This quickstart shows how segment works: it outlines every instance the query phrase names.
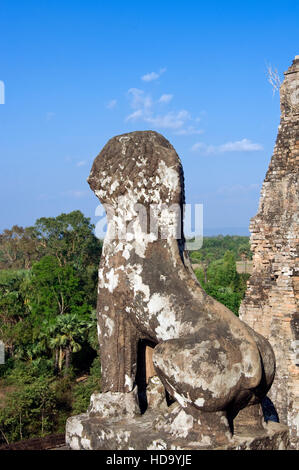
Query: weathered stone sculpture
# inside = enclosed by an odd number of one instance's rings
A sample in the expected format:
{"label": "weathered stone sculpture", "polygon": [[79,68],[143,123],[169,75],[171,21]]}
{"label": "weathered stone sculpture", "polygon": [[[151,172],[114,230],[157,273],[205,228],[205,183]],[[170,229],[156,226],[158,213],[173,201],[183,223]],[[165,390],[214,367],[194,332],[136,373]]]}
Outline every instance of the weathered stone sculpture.
{"label": "weathered stone sculpture", "polygon": [[299,303],[299,190],[298,186],[299,166],[299,56],[296,57],[292,65],[285,74],[285,78],[280,90],[281,104],[281,120],[274,152],[262,188],[258,212],[251,222],[251,248],[253,252],[253,273],[249,281],[246,295],[240,310],[241,318],[269,340],[274,348],[277,364],[277,372],[270,396],[278,412],[279,420],[290,427],[292,447],[299,448]]}
{"label": "weathered stone sculpture", "polygon": [[[72,448],[113,449],[180,449],[253,447],[254,437],[245,439],[232,437],[234,428],[242,429],[241,416],[245,416],[259,438],[266,436],[267,446],[286,446],[286,432],[284,428],[263,428],[259,403],[271,386],[274,376],[275,360],[272,348],[266,340],[241,321],[228,309],[205,293],[194,276],[185,246],[183,231],[182,212],[184,201],[184,181],[181,163],[172,145],[161,135],[151,131],[126,134],[115,137],[108,142],[94,162],[88,181],[92,189],[107,209],[108,227],[99,270],[98,322],[102,372],[102,394],[93,394],[88,413],[68,419],[66,440]],[[143,344],[154,348],[152,359],[156,376],[151,378],[145,392],[147,372]],[[140,408],[147,411],[140,416]]]}

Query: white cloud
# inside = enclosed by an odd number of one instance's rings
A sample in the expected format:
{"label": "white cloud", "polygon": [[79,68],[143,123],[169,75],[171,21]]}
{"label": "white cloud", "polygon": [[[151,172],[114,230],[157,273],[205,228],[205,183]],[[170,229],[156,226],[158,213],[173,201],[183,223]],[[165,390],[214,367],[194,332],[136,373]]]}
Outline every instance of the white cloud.
{"label": "white cloud", "polygon": [[106,106],[107,109],[111,109],[115,108],[117,104],[117,100],[115,99],[113,99],[109,101]]}
{"label": "white cloud", "polygon": [[132,88],[128,90],[128,95],[130,96],[131,100],[130,106],[134,109],[137,109],[144,108],[148,109],[152,107],[152,100],[150,96],[150,95],[145,94],[143,90],[135,88]]}
{"label": "white cloud", "polygon": [[[191,116],[189,112],[185,110],[173,111],[157,114],[154,109],[154,105],[160,102],[166,104],[172,99],[173,95],[167,94],[161,95],[160,100],[154,102],[149,94],[146,94],[143,90],[136,88],[132,88],[128,90],[128,94],[130,102],[130,107],[132,108],[133,112],[126,116],[125,121],[135,121],[140,120],[149,124],[157,128],[164,128],[178,130],[185,126],[187,121],[191,120]],[[198,131],[192,129],[193,133],[198,133]]]}
{"label": "white cloud", "polygon": [[262,150],[263,146],[261,144],[252,142],[248,139],[244,138],[243,140],[232,142],[228,142],[217,146],[213,145],[208,145],[202,142],[198,142],[193,145],[191,149],[192,151],[196,151],[200,150],[206,154],[215,154],[229,152],[233,152],[240,151],[238,152],[258,151]]}
{"label": "white cloud", "polygon": [[142,80],[148,82],[155,80],[159,78],[159,74],[158,74],[155,72],[151,72],[146,74],[141,77]]}
{"label": "white cloud", "polygon": [[207,145],[207,144],[201,142],[197,142],[191,147],[191,151],[196,151],[201,150],[205,153],[215,153],[215,149],[216,147],[211,145]]}
{"label": "white cloud", "polygon": [[162,68],[158,73],[156,72],[151,72],[146,74],[141,77],[142,80],[146,82],[150,82],[155,80],[159,78],[166,70],[166,68]]}
{"label": "white cloud", "polygon": [[132,113],[125,118],[125,121],[130,121],[130,120],[134,121],[139,119],[142,118],[144,113],[142,109],[138,109],[140,110],[137,110]]}
{"label": "white cloud", "polygon": [[185,124],[186,120],[190,119],[190,115],[187,111],[183,110],[178,112],[169,112],[163,115],[161,114],[156,115],[149,111],[139,109],[127,116],[125,120],[128,121],[135,121],[141,119],[146,122],[158,128],[179,129]]}
{"label": "white cloud", "polygon": [[158,103],[162,103],[166,104],[170,102],[173,98],[173,95],[171,94],[165,94],[161,95],[161,96],[158,101],[160,102]]}
{"label": "white cloud", "polygon": [[180,129],[174,133],[177,135],[186,135],[184,136],[193,135],[199,135],[204,133],[204,130],[200,129],[197,129],[193,126],[189,126],[186,128]]}
{"label": "white cloud", "polygon": [[169,112],[164,115],[148,116],[144,117],[145,121],[152,124],[157,127],[175,129],[179,129],[184,125],[187,120],[191,119],[190,115],[187,110],[182,110],[178,112]]}
{"label": "white cloud", "polygon": [[81,167],[85,165],[86,165],[87,162],[84,160],[82,160],[76,163],[77,168],[78,167]]}
{"label": "white cloud", "polygon": [[243,140],[232,142],[228,142],[220,146],[220,152],[241,151],[258,151],[263,149],[262,145],[260,144],[251,142],[249,139],[244,138]]}

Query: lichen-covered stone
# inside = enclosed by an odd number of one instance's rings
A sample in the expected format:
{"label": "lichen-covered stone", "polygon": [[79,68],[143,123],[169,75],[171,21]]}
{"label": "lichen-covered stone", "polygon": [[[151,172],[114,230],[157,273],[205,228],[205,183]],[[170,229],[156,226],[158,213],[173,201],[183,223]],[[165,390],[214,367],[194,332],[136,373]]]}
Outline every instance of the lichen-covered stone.
{"label": "lichen-covered stone", "polygon": [[274,350],[276,358],[276,376],[269,395],[275,406],[281,422],[289,426],[290,430],[292,448],[299,448],[299,318],[299,190],[298,186],[299,166],[299,56],[296,57],[292,65],[285,74],[285,78],[280,90],[281,104],[281,119],[273,155],[262,187],[258,213],[251,221],[251,248],[253,252],[253,272],[248,284],[246,295],[240,309],[240,318],[269,340]]}
{"label": "lichen-covered stone", "polygon": [[88,411],[91,416],[99,416],[105,418],[118,418],[122,416],[130,416],[132,417],[140,413],[138,405],[138,400],[136,394],[136,388],[131,392],[127,393],[117,392],[95,393],[92,394],[90,404]]}
{"label": "lichen-covered stone", "polygon": [[165,391],[165,389],[161,381],[158,376],[154,376],[149,379],[149,382],[146,388],[147,408],[148,410],[152,409],[155,410],[160,409],[166,412],[168,409]]}
{"label": "lichen-covered stone", "polygon": [[219,421],[220,416],[216,413],[216,422],[219,426],[217,444],[215,440],[215,429],[207,429],[206,433],[195,434],[194,424],[190,422],[190,416],[181,408],[171,428],[158,429],[153,425],[158,422],[165,423],[167,419],[160,411],[154,410],[141,416],[132,417],[106,418],[92,417],[87,413],[69,418],[67,422],[67,430],[66,441],[69,447],[74,450],[204,450],[208,449],[219,450],[281,450],[288,449],[289,444],[288,431],[287,427],[278,423],[269,422],[261,429],[245,423],[233,437],[225,436],[224,424]]}
{"label": "lichen-covered stone", "polygon": [[[260,402],[270,388],[274,376],[275,360],[271,345],[224,306],[206,294],[195,278],[185,246],[183,227],[184,180],[181,162],[172,145],[161,135],[151,131],[144,131],[117,136],[109,141],[95,160],[88,180],[91,187],[107,210],[108,226],[99,269],[98,309],[98,327],[101,356],[103,401],[97,396],[99,411],[110,399],[110,407],[120,408],[114,401],[114,393],[128,395],[135,388],[138,340],[145,340],[154,346],[153,359],[154,370],[167,392],[177,403],[162,413],[161,402],[152,383],[148,385],[149,407],[144,416],[132,418],[119,416],[117,411],[109,410],[110,428],[105,413],[101,416],[81,415],[84,439],[94,439],[90,428],[94,426],[103,433],[102,444],[91,442],[92,449],[108,445],[107,436],[123,448],[155,448],[186,445],[186,440],[193,446],[219,447],[232,444],[232,422],[242,408]],[[151,423],[153,429],[144,431],[148,434],[143,443],[129,424],[131,418],[133,423]],[[72,422],[68,420],[67,433],[71,447],[78,445]],[[115,435],[116,429],[127,429],[125,434]],[[159,411],[154,410],[154,403],[159,403]]]}

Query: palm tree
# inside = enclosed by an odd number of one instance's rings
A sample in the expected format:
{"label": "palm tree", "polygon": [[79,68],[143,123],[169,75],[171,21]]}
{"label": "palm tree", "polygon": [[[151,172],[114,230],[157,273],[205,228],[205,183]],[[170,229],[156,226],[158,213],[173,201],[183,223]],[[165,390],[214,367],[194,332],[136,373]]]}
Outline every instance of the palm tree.
{"label": "palm tree", "polygon": [[86,339],[88,329],[93,325],[90,320],[79,318],[74,314],[66,314],[58,316],[52,332],[52,336],[49,341],[49,345],[51,349],[59,349],[58,370],[62,370],[63,359],[65,358],[65,375],[67,373],[71,363],[71,358],[72,354],[81,350],[83,341]]}

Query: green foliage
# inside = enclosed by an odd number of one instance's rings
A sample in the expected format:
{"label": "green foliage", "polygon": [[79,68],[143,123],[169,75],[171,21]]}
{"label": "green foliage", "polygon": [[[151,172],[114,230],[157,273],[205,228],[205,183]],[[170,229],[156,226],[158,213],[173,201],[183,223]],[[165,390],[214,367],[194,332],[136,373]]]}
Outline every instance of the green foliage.
{"label": "green foliage", "polygon": [[29,227],[25,228],[17,226],[4,230],[0,237],[0,269],[30,269],[35,262],[48,255],[56,257],[61,266],[71,262],[77,269],[84,270],[90,265],[97,264],[100,256],[102,245],[100,241],[96,238],[93,232],[94,226],[90,223],[90,219],[85,217],[80,211],[74,211],[68,214],[62,214],[56,217],[44,218],[38,219],[33,227]]}
{"label": "green foliage", "polygon": [[201,285],[207,293],[230,309],[237,315],[239,310],[240,304],[245,293],[246,287],[246,282],[249,277],[247,274],[239,274],[236,269],[236,257],[233,251],[226,251],[221,259],[213,261],[207,266],[201,264],[199,268],[195,269],[195,273]]}
{"label": "green foliage", "polygon": [[90,401],[91,394],[97,391],[100,391],[100,385],[101,371],[100,362],[97,356],[94,361],[90,370],[90,376],[85,381],[78,384],[74,387],[73,396],[73,407],[72,414],[74,415],[79,414],[86,411]]}
{"label": "green foliage", "polygon": [[[0,440],[12,441],[53,432],[63,432],[65,421],[72,412],[74,402],[77,409],[86,404],[88,393],[99,387],[99,380],[95,378],[92,367],[91,376],[84,384],[76,384],[76,378],[84,373],[88,375],[91,361],[96,357],[99,365],[95,310],[97,293],[97,270],[102,246],[93,233],[94,228],[89,219],[84,217],[80,211],[75,211],[68,214],[62,214],[55,218],[40,218],[34,226],[25,229],[17,226],[0,234],[0,298],[0,339],[4,341],[6,352],[6,363],[0,366]],[[77,395],[72,396],[78,385]],[[80,398],[80,389],[85,401]]]}
{"label": "green foliage", "polygon": [[2,234],[0,234],[0,269],[30,269],[33,262],[39,259],[43,247],[38,239],[36,231],[34,227],[30,227],[24,228],[16,225],[9,229],[4,230]]}
{"label": "green foliage", "polygon": [[195,273],[201,285],[209,295],[225,305],[237,315],[240,305],[245,293],[247,280],[251,276],[248,274],[239,274],[236,269],[236,260],[244,260],[253,258],[250,250],[249,237],[239,236],[220,236],[215,237],[204,237],[202,248],[198,251],[191,251],[190,256],[191,262],[197,265],[195,269]]}
{"label": "green foliage", "polygon": [[208,284],[205,288],[206,292],[214,298],[223,304],[238,316],[239,309],[242,298],[241,294],[233,291],[230,287],[226,287],[211,285]]}
{"label": "green foliage", "polygon": [[203,242],[202,248],[198,251],[194,251],[190,252],[190,257],[193,263],[197,263],[201,262],[208,263],[221,259],[227,251],[234,253],[237,260],[242,260],[241,253],[245,253],[249,260],[252,258],[252,254],[250,250],[249,237],[243,236],[224,236],[220,235],[215,237],[204,237]]}
{"label": "green foliage", "polygon": [[5,344],[8,354],[17,354],[19,350],[23,348],[27,341],[30,341],[31,335],[30,326],[28,320],[29,311],[26,293],[22,287],[28,278],[28,272],[23,270],[0,270],[0,337]]}
{"label": "green foliage", "polygon": [[45,363],[43,369],[38,369],[38,364],[28,363],[17,361],[14,368],[6,375],[0,386],[14,386],[12,391],[6,394],[4,406],[0,406],[0,433],[8,442],[38,436],[43,436],[48,433],[57,432],[63,432],[65,428],[65,422],[68,416],[78,414],[86,411],[89,404],[91,394],[96,391],[100,391],[100,379],[101,375],[100,360],[96,356],[90,369],[89,375],[84,381],[77,383],[69,377],[54,378],[49,367]]}
{"label": "green foliage", "polygon": [[47,433],[52,432],[54,428],[54,418],[57,411],[56,406],[56,400],[51,378],[44,375],[37,376],[37,370],[35,366],[21,367],[18,363],[9,375],[5,383],[14,385],[14,389],[6,395],[4,406],[0,407],[0,429],[2,436],[5,436],[6,441],[11,441],[39,435],[43,436]]}
{"label": "green foliage", "polygon": [[73,265],[68,265],[60,266],[59,262],[54,256],[45,256],[38,262],[33,265],[29,296],[32,315],[37,317],[40,321],[41,318],[50,319],[59,315],[75,312],[79,309],[82,311],[89,309],[84,302],[84,289],[79,277]]}
{"label": "green foliage", "polygon": [[88,342],[91,347],[92,348],[96,351],[98,350],[99,346],[98,340],[97,321],[96,310],[93,310],[90,319],[90,327],[88,331]]}
{"label": "green foliage", "polygon": [[41,218],[36,221],[35,228],[38,239],[42,242],[45,247],[45,253],[56,257],[61,266],[70,263],[78,269],[82,270],[92,263],[98,263],[101,249],[101,244],[95,237],[93,233],[94,226],[90,223],[90,219],[85,217],[80,211],[74,211],[68,214],[62,214],[54,218]]}

